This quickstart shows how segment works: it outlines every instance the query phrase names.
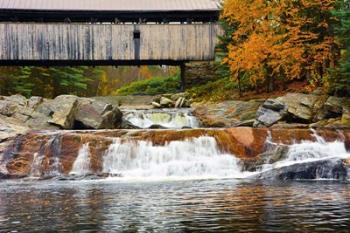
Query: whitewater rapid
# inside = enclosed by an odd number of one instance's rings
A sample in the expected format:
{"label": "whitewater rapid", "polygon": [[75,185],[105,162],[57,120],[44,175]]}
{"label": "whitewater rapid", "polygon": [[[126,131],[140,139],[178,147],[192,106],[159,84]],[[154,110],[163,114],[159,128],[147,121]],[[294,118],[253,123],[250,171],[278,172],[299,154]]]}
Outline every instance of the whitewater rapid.
{"label": "whitewater rapid", "polygon": [[[248,179],[271,170],[287,167],[294,165],[327,160],[343,160],[350,159],[350,153],[346,150],[344,142],[340,141],[328,142],[314,133],[315,141],[304,141],[288,146],[288,150],[281,160],[271,164],[265,164],[258,170],[254,172],[244,171],[240,159],[230,154],[222,152],[219,148],[215,138],[207,136],[179,141],[174,141],[162,146],[155,145],[151,142],[143,141],[122,141],[116,138],[103,157],[103,174],[109,174],[109,179],[124,180],[179,180],[202,179]],[[73,167],[71,174],[82,176],[89,174],[90,162],[88,144],[85,144],[81,149]],[[266,143],[276,146],[286,146],[276,144],[268,140]]]}

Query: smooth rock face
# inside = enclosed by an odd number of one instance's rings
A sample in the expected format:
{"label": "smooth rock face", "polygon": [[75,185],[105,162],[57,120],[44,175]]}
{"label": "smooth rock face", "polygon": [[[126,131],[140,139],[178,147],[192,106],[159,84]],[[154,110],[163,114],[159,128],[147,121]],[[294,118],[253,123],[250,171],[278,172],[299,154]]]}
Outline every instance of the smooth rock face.
{"label": "smooth rock face", "polygon": [[226,101],[221,103],[213,104],[198,105],[194,105],[194,110],[193,114],[202,122],[205,127],[232,127],[244,125],[245,126],[253,126],[256,116],[258,110],[263,101],[259,100],[254,100],[250,101]]}
{"label": "smooth rock face", "polygon": [[69,95],[63,95],[55,98],[51,106],[52,111],[54,112],[50,121],[49,119],[49,123],[56,125],[62,128],[63,129],[72,129],[74,126],[74,119],[77,109],[78,101],[78,97]]}
{"label": "smooth rock face", "polygon": [[316,114],[321,108],[323,104],[326,100],[326,97],[318,96],[320,95],[315,95],[296,93],[288,93],[288,94],[282,97],[277,98],[277,100],[287,106],[287,111],[290,116],[290,118],[293,118],[298,121],[299,120],[305,122],[310,123],[314,120],[313,119]]}

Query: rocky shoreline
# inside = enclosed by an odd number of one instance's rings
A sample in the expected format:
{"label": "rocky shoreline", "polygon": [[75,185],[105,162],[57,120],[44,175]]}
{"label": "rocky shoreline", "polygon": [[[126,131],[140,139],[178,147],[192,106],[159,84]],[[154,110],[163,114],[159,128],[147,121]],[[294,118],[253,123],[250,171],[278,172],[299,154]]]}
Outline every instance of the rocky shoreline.
{"label": "rocky shoreline", "polygon": [[207,104],[194,104],[194,115],[202,122],[205,127],[236,127],[243,126],[259,128],[262,127],[285,128],[316,128],[339,129],[350,129],[350,98],[342,98],[315,93],[311,94],[293,93],[285,94],[287,95],[272,99],[261,99],[246,101],[227,101],[219,103]]}
{"label": "rocky shoreline", "polygon": [[[247,101],[226,101],[218,103],[192,103],[184,93],[141,98],[135,97],[111,97],[85,98],[69,95],[58,96],[54,99],[46,99],[39,97],[32,97],[28,99],[20,95],[6,96],[0,96],[0,143],[9,139],[32,130],[51,130],[104,129],[130,129],[137,128],[124,121],[121,108],[137,109],[188,107],[192,106],[194,116],[198,118],[203,128],[225,128],[240,127],[269,128],[305,128],[350,129],[350,99],[329,96],[316,92],[312,94],[292,93],[273,99],[255,99]],[[124,105],[120,100],[126,102]]]}

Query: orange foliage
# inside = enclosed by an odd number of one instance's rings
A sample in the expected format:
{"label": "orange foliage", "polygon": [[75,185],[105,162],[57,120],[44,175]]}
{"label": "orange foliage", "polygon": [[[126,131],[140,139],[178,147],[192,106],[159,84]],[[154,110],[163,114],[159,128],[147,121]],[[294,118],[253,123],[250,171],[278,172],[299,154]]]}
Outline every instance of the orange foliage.
{"label": "orange foliage", "polygon": [[228,46],[229,53],[223,62],[229,65],[232,75],[235,80],[239,80],[241,73],[248,73],[252,84],[256,86],[260,83],[265,83],[277,78],[288,80],[298,79],[304,77],[309,78],[317,76],[323,76],[334,59],[334,51],[335,43],[329,25],[332,18],[329,10],[332,10],[335,0],[226,0],[224,3],[222,18],[232,25],[237,25],[237,30],[233,33],[231,42]]}

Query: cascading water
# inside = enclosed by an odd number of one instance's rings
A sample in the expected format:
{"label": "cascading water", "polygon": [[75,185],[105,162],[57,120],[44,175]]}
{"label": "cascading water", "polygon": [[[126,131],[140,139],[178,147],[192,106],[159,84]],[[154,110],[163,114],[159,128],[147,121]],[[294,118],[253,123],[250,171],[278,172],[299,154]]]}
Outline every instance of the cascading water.
{"label": "cascading water", "polygon": [[[280,161],[278,161],[272,164],[267,164],[263,165],[260,171],[261,177],[266,177],[264,174],[269,174],[267,177],[276,176],[275,170],[281,173],[281,171],[290,174],[298,170],[300,172],[311,171],[315,174],[301,174],[300,177],[312,177],[315,179],[339,179],[339,169],[343,174],[344,178],[348,178],[350,173],[346,170],[350,170],[343,165],[343,161],[350,159],[350,153],[346,149],[344,142],[340,141],[328,142],[314,131],[313,130],[313,135],[316,141],[305,141],[288,146],[287,152]],[[269,137],[267,144],[274,146],[286,146],[273,143]]]}
{"label": "cascading water", "polygon": [[79,151],[77,158],[74,163],[73,166],[72,171],[71,169],[70,175],[77,176],[85,176],[89,174],[90,174],[90,159],[89,144],[84,144],[82,148]]}
{"label": "cascading water", "polygon": [[162,110],[145,110],[123,111],[124,119],[128,121],[134,125],[138,127],[146,129],[156,125],[171,129],[192,128],[198,128],[199,124],[198,120],[192,115],[190,109],[166,109]]}
{"label": "cascading water", "polygon": [[221,153],[214,138],[205,136],[189,140],[181,141],[174,141],[162,146],[158,146],[154,145],[150,142],[141,141],[135,142],[123,142],[116,140],[109,148],[105,155],[103,165],[105,171],[102,172],[129,179],[176,179],[221,178],[239,178],[243,177],[237,163],[238,159],[229,154]]}

